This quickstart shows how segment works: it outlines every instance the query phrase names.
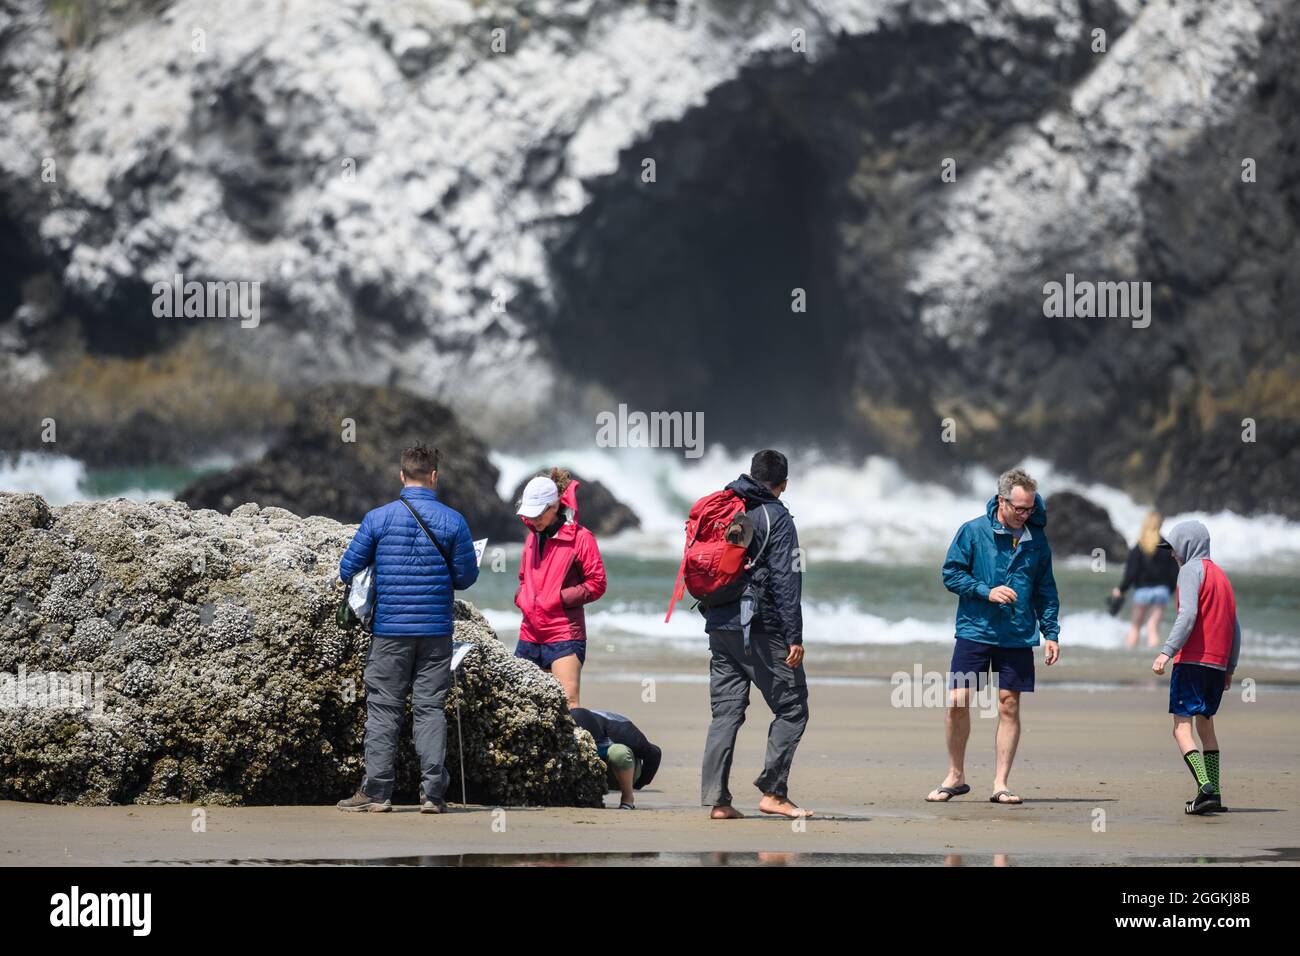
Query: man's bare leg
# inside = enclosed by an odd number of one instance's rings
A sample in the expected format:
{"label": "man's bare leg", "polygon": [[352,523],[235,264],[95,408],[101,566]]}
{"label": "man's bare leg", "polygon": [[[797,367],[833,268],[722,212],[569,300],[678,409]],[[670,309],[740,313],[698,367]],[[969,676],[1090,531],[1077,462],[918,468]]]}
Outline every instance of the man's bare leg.
{"label": "man's bare leg", "polygon": [[[993,793],[1009,790],[1008,781],[1018,746],[1020,735],[1020,692],[999,689],[999,711],[996,747],[996,769],[993,787]],[[1018,796],[1012,795],[1000,797],[999,803],[1013,804],[1022,802]]]}
{"label": "man's bare leg", "polygon": [[[950,767],[941,787],[958,787],[964,785],[964,758],[970,732],[970,716],[969,709],[973,691],[968,687],[950,689],[949,705],[945,710],[946,743],[950,762]],[[949,797],[936,788],[927,795],[927,800],[933,802],[946,802]]]}

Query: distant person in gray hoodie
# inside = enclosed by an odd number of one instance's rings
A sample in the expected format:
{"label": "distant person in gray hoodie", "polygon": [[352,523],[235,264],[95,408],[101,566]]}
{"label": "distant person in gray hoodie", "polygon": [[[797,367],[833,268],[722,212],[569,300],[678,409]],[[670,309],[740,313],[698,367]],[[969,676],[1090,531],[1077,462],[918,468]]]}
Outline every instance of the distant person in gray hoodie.
{"label": "distant person in gray hoodie", "polygon": [[[1169,712],[1174,716],[1173,736],[1198,788],[1195,798],[1185,804],[1185,813],[1200,814],[1222,810],[1220,783],[1220,752],[1213,720],[1225,690],[1230,686],[1240,653],[1241,633],[1233,590],[1227,575],[1210,558],[1210,533],[1200,521],[1179,522],[1168,534],[1159,547],[1170,550],[1180,566],[1177,582],[1178,613],[1170,634],[1152,665],[1154,673],[1161,674],[1172,658],[1174,666],[1171,676]],[[1198,750],[1193,734],[1193,720],[1204,751]]]}

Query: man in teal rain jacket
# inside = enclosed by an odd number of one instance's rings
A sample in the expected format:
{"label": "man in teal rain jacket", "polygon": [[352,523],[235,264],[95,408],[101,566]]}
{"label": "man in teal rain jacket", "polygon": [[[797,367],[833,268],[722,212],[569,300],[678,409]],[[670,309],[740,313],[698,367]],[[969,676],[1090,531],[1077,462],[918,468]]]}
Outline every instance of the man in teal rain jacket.
{"label": "man in teal rain jacket", "polygon": [[1045,644],[1045,663],[1050,667],[1059,657],[1058,595],[1052,569],[1051,549],[1045,533],[1046,510],[1034,480],[1021,469],[1013,469],[1000,476],[997,495],[988,502],[986,514],[962,524],[950,546],[941,572],[945,588],[959,596],[956,618],[956,638],[949,679],[950,697],[945,716],[950,767],[942,785],[926,796],[930,802],[943,802],[971,791],[964,778],[964,756],[970,729],[969,709],[973,687],[983,690],[990,670],[997,670],[999,716],[996,737],[996,766],[991,803],[1016,804],[1023,802],[1007,786],[1020,735],[1019,703],[1021,693],[1034,691],[1034,648],[1039,642],[1040,631]]}

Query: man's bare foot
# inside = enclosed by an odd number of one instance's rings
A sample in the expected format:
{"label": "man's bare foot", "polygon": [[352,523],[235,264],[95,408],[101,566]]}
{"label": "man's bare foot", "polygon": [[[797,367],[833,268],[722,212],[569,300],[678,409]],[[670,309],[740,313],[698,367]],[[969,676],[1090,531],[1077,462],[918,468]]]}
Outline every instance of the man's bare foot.
{"label": "man's bare foot", "polygon": [[813,816],[813,811],[799,807],[787,798],[778,796],[774,794],[764,794],[759,803],[759,810],[764,813],[785,816],[790,818],[807,817]]}
{"label": "man's bare foot", "polygon": [[730,805],[717,805],[712,808],[710,815],[711,819],[738,819],[743,818],[743,814]]}

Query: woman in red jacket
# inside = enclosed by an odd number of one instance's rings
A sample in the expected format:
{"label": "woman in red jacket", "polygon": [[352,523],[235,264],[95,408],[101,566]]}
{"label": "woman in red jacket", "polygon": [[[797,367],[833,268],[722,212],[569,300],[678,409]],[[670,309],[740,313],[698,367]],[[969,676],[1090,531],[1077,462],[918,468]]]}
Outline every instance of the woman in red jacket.
{"label": "woman in red jacket", "polygon": [[517,512],[530,530],[524,546],[515,603],[524,614],[515,655],[532,661],[555,676],[564,688],[570,709],[579,706],[580,675],[586,652],[586,639],[584,605],[600,598],[606,590],[606,572],[592,531],[578,524],[576,494],[579,485],[564,469],[553,469],[548,476],[536,476],[526,484]]}

